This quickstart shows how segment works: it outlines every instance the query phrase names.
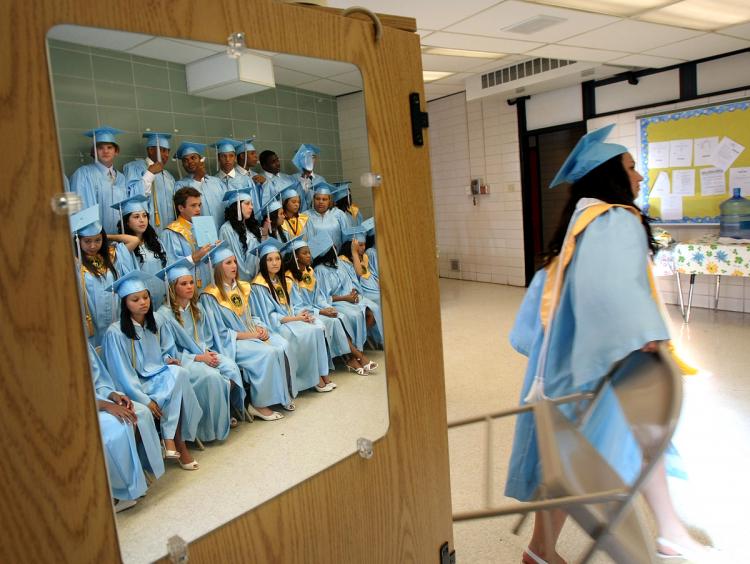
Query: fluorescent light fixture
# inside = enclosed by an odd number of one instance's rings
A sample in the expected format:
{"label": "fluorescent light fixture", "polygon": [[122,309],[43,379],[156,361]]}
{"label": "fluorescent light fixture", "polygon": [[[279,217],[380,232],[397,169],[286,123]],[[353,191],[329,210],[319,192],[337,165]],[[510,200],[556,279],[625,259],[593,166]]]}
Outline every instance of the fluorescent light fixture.
{"label": "fluorescent light fixture", "polygon": [[427,54],[473,58],[488,59],[498,59],[504,57],[506,54],[499,53],[480,51],[435,47],[425,46],[427,47],[423,47],[423,53]]}
{"label": "fluorescent light fixture", "polygon": [[247,52],[241,53],[239,57],[233,58],[222,52],[186,65],[187,90],[189,94],[215,99],[225,100],[275,87],[275,80],[271,58],[257,55]]}
{"label": "fluorescent light fixture", "polygon": [[438,71],[423,71],[423,82],[429,82],[433,81],[450,76],[455,73],[452,72]]}
{"label": "fluorescent light fixture", "polygon": [[667,4],[671,0],[530,0],[536,3],[603,14],[623,16],[629,16],[654,8]]}
{"label": "fluorescent light fixture", "polygon": [[662,8],[647,12],[636,18],[651,22],[682,27],[692,29],[709,31],[744,22],[750,19],[750,3],[746,0],[684,0]]}

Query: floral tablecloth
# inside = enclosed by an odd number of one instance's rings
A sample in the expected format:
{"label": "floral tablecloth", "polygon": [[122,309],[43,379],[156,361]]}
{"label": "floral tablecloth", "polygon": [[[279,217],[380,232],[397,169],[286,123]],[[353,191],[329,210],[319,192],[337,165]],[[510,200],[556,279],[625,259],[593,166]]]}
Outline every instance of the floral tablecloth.
{"label": "floral tablecloth", "polygon": [[750,244],[719,244],[716,236],[707,236],[695,241],[681,242],[673,246],[673,255],[674,267],[679,273],[690,274],[725,275],[750,277]]}

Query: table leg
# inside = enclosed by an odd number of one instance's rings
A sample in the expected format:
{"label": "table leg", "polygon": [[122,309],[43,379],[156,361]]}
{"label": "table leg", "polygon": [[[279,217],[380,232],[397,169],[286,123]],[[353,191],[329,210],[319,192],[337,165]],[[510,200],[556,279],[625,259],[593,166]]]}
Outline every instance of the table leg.
{"label": "table leg", "polygon": [[681,287],[680,273],[675,270],[675,276],[677,285],[679,304],[682,317],[685,319],[685,309],[683,295]]}
{"label": "table leg", "polygon": [[695,278],[696,274],[690,274],[690,284],[688,297],[688,301],[685,318],[685,322],[689,324],[689,320],[691,308],[693,294]]}
{"label": "table leg", "polygon": [[718,309],[719,298],[720,286],[720,275],[716,275],[715,291],[715,295],[714,310]]}

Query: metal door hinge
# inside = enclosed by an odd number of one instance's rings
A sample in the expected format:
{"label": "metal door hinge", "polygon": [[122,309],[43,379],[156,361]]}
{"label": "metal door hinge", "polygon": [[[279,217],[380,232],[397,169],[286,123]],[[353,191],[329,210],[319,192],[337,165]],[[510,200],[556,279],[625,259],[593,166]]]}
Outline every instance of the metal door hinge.
{"label": "metal door hinge", "polygon": [[456,559],[455,550],[450,551],[449,547],[449,543],[447,541],[441,545],[440,550],[440,564],[456,564]]}
{"label": "metal door hinge", "polygon": [[412,136],[413,144],[416,146],[424,146],[423,129],[429,127],[428,113],[421,111],[420,105],[419,94],[415,92],[409,94],[409,100],[411,119]]}

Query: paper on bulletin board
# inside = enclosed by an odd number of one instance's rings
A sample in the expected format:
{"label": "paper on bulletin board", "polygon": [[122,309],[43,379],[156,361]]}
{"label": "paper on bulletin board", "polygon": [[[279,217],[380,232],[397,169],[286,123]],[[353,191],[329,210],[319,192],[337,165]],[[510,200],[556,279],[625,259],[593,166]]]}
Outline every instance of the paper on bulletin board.
{"label": "paper on bulletin board", "polygon": [[725,172],[718,168],[705,168],[700,170],[701,184],[701,193],[703,196],[718,195],[722,195],[726,194]]}
{"label": "paper on bulletin board", "polygon": [[653,185],[650,190],[650,197],[662,197],[670,194],[670,182],[668,173],[662,170],[658,175]]}
{"label": "paper on bulletin board", "polygon": [[670,142],[658,142],[656,143],[649,143],[648,150],[648,169],[669,168],[670,146]]}
{"label": "paper on bulletin board", "polygon": [[672,194],[687,196],[695,196],[695,170],[691,168],[689,169],[684,169],[674,170],[672,173]]}
{"label": "paper on bulletin board", "polygon": [[674,140],[669,143],[669,168],[680,167],[687,167],[692,166],[693,146],[693,139],[681,139],[679,140]]}
{"label": "paper on bulletin board", "polygon": [[672,220],[681,220],[683,217],[683,196],[675,194],[661,197],[661,215],[662,219],[667,221]]}
{"label": "paper on bulletin board", "polygon": [[724,172],[732,165],[745,149],[745,147],[728,137],[724,137],[719,143],[715,149],[712,158],[713,165]]}
{"label": "paper on bulletin board", "polygon": [[694,166],[713,166],[712,156],[719,142],[719,137],[706,137],[695,139],[694,146]]}
{"label": "paper on bulletin board", "polygon": [[729,169],[729,189],[740,188],[742,196],[750,196],[750,167],[738,167]]}

